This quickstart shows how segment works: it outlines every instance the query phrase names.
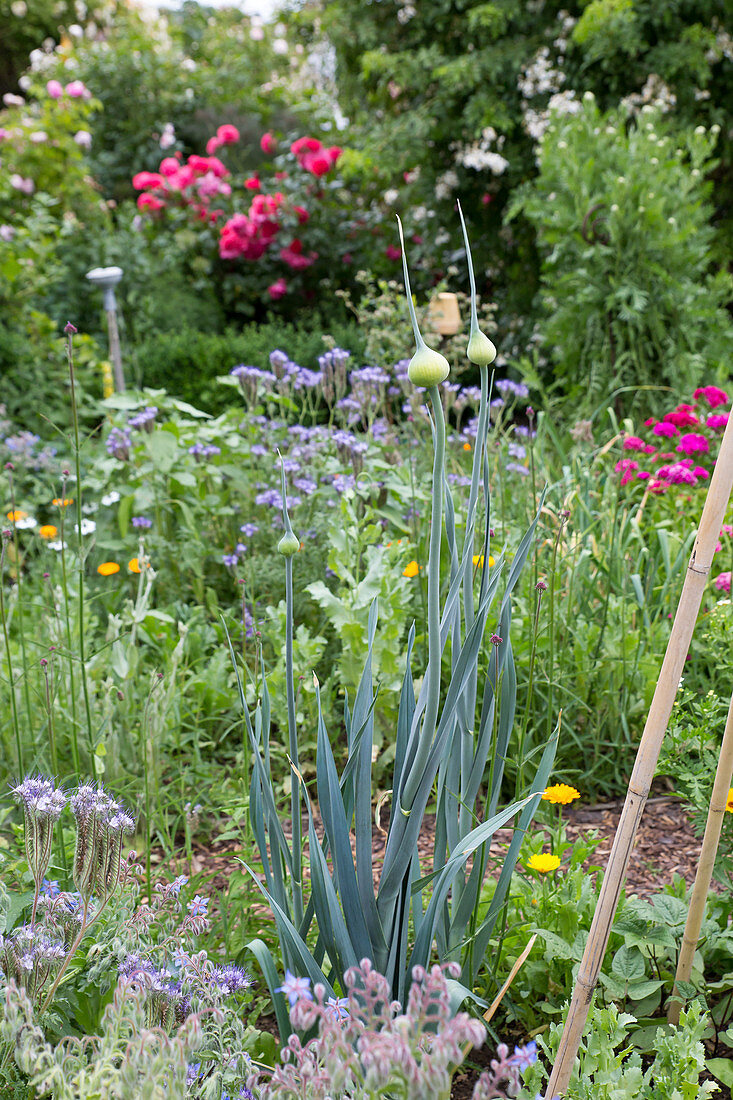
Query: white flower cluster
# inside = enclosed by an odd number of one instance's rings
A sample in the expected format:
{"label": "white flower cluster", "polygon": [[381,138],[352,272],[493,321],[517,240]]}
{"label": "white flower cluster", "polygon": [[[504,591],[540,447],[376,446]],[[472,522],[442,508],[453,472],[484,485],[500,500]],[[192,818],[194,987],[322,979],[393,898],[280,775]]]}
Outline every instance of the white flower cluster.
{"label": "white flower cluster", "polygon": [[417,13],[416,7],[408,0],[406,2],[401,4],[397,13],[397,19],[403,25],[409,22]]}
{"label": "white flower cluster", "polygon": [[501,175],[510,164],[499,152],[491,150],[490,146],[495,142],[498,148],[502,148],[504,141],[504,135],[498,137],[493,127],[488,127],[483,130],[480,140],[468,146],[457,146],[456,162],[466,167],[479,171],[487,169],[494,175]]}
{"label": "white flower cluster", "polygon": [[550,51],[546,45],[539,50],[530,64],[518,80],[518,87],[521,94],[526,100],[538,95],[559,90],[565,80],[565,75],[559,70],[554,67],[550,59]]}
{"label": "white flower cluster", "polygon": [[724,29],[718,29],[716,34],[715,45],[710,48],[706,53],[705,58],[709,63],[714,63],[724,57],[729,61],[733,61],[733,38],[730,33]]}
{"label": "white flower cluster", "polygon": [[435,188],[435,195],[438,200],[450,198],[452,193],[458,188],[459,180],[458,176],[454,170],[450,169],[437,178]]}
{"label": "white flower cluster", "polygon": [[573,90],[568,90],[552,95],[548,103],[547,108],[543,110],[531,108],[526,109],[524,115],[524,125],[528,135],[538,142],[542,139],[549,125],[551,112],[563,115],[580,113],[581,105]]}
{"label": "white flower cluster", "polygon": [[676,106],[676,96],[658,74],[650,74],[647,79],[640,93],[633,93],[621,100],[621,104],[629,114],[635,114],[644,107],[649,106],[663,113],[671,111]]}

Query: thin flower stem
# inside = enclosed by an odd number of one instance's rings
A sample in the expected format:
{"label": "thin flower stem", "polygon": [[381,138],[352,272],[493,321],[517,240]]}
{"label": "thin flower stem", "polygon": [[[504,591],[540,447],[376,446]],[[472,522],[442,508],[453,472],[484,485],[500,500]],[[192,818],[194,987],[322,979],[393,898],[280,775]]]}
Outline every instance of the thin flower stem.
{"label": "thin flower stem", "polygon": [[27,727],[33,748],[35,751],[32,716],[29,691],[29,681],[24,619],[23,596],[22,569],[15,517],[16,505],[12,473],[9,473],[9,478],[11,494],[11,504],[13,516],[12,531],[16,565],[17,611],[20,644],[23,669],[23,694],[25,706]]}
{"label": "thin flower stem", "polygon": [[[71,627],[71,614],[69,605],[68,578],[66,564],[64,533],[64,513],[62,509],[60,524],[62,581],[66,627],[66,635],[69,666],[69,697],[71,713],[71,743],[73,763],[77,784],[82,782],[78,741],[78,723],[76,705],[76,697]],[[62,498],[65,494],[66,481],[62,482]]]}
{"label": "thin flower stem", "polygon": [[81,926],[57,975],[40,1009],[41,1016],[46,1012],[71,961],[84,936],[101,915],[112,895],[108,894],[93,917],[87,923],[87,918],[89,910],[89,900],[85,904]]}
{"label": "thin flower stem", "polygon": [[431,386],[428,390],[435,418],[433,475],[432,484],[432,507],[430,529],[430,543],[428,565],[428,661],[426,675],[428,686],[426,704],[418,746],[400,798],[402,810],[409,813],[425,769],[436,727],[440,695],[441,673],[440,610],[440,562],[442,534],[445,452],[445,421],[438,386]]}
{"label": "thin flower stem", "polygon": [[[293,661],[293,556],[286,556],[286,686],[289,744],[289,750],[292,766],[299,770],[298,744],[297,737]],[[291,802],[293,861],[293,896],[294,920],[297,928],[303,920],[302,877],[301,797],[298,774],[291,770]]]}
{"label": "thin flower stem", "polygon": [[534,673],[537,647],[539,618],[542,595],[542,591],[537,591],[532,643],[530,657],[528,687],[522,727],[518,743],[518,766],[515,784],[515,799],[519,798],[524,785],[525,743],[531,709],[534,683]]}
{"label": "thin flower stem", "polygon": [[12,657],[10,646],[4,595],[4,566],[6,547],[6,542],[3,537],[0,552],[0,617],[2,621],[2,625],[8,668],[10,687],[11,710],[16,744],[16,749],[19,775],[23,775],[24,771],[23,754],[15,693],[15,684]]}
{"label": "thin flower stem", "polygon": [[84,569],[85,559],[83,550],[82,521],[82,491],[78,413],[75,384],[75,375],[72,351],[72,332],[67,334],[67,356],[69,371],[74,439],[74,446],[76,481],[76,496],[77,532],[79,563],[79,654],[83,694],[86,716],[91,770],[94,783],[97,779],[96,770],[95,749],[86,668],[84,614]]}

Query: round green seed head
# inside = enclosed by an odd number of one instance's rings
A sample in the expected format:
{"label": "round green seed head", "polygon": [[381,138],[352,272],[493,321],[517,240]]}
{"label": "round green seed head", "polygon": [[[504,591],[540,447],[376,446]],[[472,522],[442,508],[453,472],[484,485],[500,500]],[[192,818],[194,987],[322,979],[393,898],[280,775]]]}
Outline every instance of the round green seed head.
{"label": "round green seed head", "polygon": [[416,386],[428,388],[439,384],[448,376],[450,369],[447,359],[441,354],[423,345],[414,354],[408,366],[408,379]]}
{"label": "round green seed head", "polygon": [[484,333],[477,329],[471,336],[468,343],[467,352],[468,359],[473,363],[480,366],[487,366],[491,364],[496,357],[497,352],[493,343]]}
{"label": "round green seed head", "polygon": [[283,535],[278,544],[277,550],[281,554],[287,557],[294,555],[299,550],[300,546],[299,539],[292,531]]}

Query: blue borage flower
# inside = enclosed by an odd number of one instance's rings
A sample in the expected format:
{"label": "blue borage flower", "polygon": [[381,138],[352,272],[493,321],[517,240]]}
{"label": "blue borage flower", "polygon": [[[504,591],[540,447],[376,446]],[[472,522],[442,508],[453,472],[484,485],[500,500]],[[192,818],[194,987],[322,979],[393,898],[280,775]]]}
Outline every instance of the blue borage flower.
{"label": "blue borage flower", "polygon": [[302,997],[308,1000],[313,1000],[313,995],[311,991],[311,980],[307,977],[298,977],[294,975],[286,968],[283,984],[274,991],[283,993],[288,999],[290,1005],[294,1006],[298,1001]]}

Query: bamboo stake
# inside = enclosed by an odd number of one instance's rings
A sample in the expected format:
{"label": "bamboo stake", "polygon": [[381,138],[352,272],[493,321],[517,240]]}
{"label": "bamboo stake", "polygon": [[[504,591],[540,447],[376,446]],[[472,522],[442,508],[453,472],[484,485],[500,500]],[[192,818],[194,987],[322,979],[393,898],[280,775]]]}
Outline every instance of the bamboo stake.
{"label": "bamboo stake", "polygon": [[732,695],[722,741],[704,837],[678,962],[672,999],[668,1009],[668,1021],[678,1025],[683,998],[678,991],[678,983],[690,981],[694,956],[697,948],[709,890],[733,773],[733,699]]}
{"label": "bamboo stake", "polygon": [[650,788],[662,743],[678,688],[733,483],[733,415],[728,421],[709,487],[670,636],[640,744],[577,979],[562,1037],[546,1093],[547,1099],[564,1095],[569,1082],[591,1001],[597,982],[639,823]]}

